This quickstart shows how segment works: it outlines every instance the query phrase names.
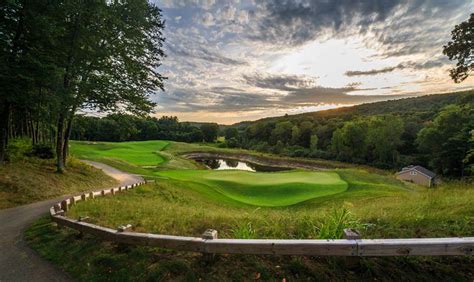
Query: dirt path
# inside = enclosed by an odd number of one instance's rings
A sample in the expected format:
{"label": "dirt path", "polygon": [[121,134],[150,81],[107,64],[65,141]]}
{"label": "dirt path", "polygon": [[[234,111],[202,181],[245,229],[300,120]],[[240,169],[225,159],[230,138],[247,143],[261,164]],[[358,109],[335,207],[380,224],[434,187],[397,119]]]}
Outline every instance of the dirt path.
{"label": "dirt path", "polygon": [[[47,214],[51,205],[66,197],[65,196],[54,199],[3,210],[0,210],[0,282],[9,281],[71,281],[72,279],[66,274],[52,265],[47,261],[41,258],[32,250],[27,246],[23,239],[23,232],[34,220],[43,215]],[[90,161],[84,161],[91,165],[102,170],[107,174],[119,181],[121,186],[133,184],[143,180],[141,177],[129,174],[116,169],[104,164]]]}

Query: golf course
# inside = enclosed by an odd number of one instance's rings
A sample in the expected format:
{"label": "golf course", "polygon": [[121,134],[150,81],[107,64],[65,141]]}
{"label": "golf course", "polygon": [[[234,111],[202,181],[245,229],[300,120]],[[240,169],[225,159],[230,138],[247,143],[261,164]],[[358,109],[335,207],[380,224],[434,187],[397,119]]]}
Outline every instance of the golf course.
{"label": "golf course", "polygon": [[[434,190],[397,180],[391,172],[365,167],[356,166],[337,168],[337,162],[328,162],[327,167],[319,170],[288,169],[284,171],[268,172],[254,172],[235,169],[214,170],[184,156],[190,152],[238,153],[259,156],[257,152],[222,148],[215,145],[181,143],[168,141],[120,142],[97,142],[73,141],[70,151],[75,158],[102,162],[128,172],[141,175],[152,182],[135,190],[112,197],[106,197],[77,204],[68,214],[75,219],[87,215],[92,222],[111,227],[130,223],[135,231],[179,235],[199,236],[204,230],[209,228],[218,229],[220,238],[341,238],[343,228],[358,228],[363,230],[365,237],[398,237],[462,235],[472,233],[469,220],[455,215],[472,213],[472,207],[467,203],[472,196],[467,196],[470,190],[452,183]],[[442,221],[452,222],[449,231],[446,225],[433,223]],[[457,209],[451,209],[454,201],[458,202]]]}

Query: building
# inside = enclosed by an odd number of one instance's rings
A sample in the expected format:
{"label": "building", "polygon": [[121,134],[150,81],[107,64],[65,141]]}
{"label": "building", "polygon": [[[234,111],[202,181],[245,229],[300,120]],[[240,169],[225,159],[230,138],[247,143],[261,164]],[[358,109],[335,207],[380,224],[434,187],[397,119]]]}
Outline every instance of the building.
{"label": "building", "polygon": [[396,178],[402,180],[412,182],[416,184],[423,185],[423,186],[432,187],[435,183],[436,178],[436,174],[433,172],[421,166],[417,166],[411,165],[406,167],[405,167],[401,170],[403,171],[398,172]]}

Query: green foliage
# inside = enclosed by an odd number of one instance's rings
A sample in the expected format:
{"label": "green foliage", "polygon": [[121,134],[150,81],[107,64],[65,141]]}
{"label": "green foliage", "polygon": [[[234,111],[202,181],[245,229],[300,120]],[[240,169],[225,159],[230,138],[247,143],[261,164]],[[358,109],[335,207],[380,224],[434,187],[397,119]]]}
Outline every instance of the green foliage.
{"label": "green foliage", "polygon": [[[431,127],[432,120],[448,105],[457,105],[466,109],[471,109],[474,102],[474,91],[467,91],[458,93],[427,96],[355,106],[349,108],[337,109],[299,115],[269,118],[251,123],[236,125],[236,129],[246,126],[241,135],[238,146],[247,149],[278,154],[284,156],[332,159],[360,164],[366,164],[386,169],[399,169],[404,166],[413,164],[422,165],[443,174],[458,177],[462,175],[460,167],[470,168],[472,161],[464,154],[459,153],[468,143],[465,135],[474,127],[464,118],[460,119],[452,128],[459,133],[456,138],[451,139],[446,147],[446,158],[451,160],[444,165],[454,168],[457,172],[442,168],[440,162],[435,162],[428,152],[433,151],[422,147],[417,140],[422,129]],[[435,144],[440,137],[432,135],[429,139]],[[458,126],[463,123],[463,130]],[[471,169],[463,170],[467,173]],[[466,110],[466,114],[472,110]]]}
{"label": "green foliage", "polygon": [[239,136],[239,132],[237,128],[233,127],[229,127],[225,129],[224,134],[226,140],[232,139],[233,138],[237,139]]}
{"label": "green foliage", "polygon": [[203,136],[205,142],[213,142],[217,139],[219,131],[219,127],[218,124],[214,123],[208,123],[210,124],[205,124],[201,125],[200,129],[201,129]]}
{"label": "green foliage", "polygon": [[31,141],[31,140],[24,138],[17,138],[10,141],[7,148],[7,156],[8,160],[13,161],[15,161],[23,159],[30,153],[32,148]]}
{"label": "green foliage", "polygon": [[375,117],[369,121],[369,126],[367,136],[367,146],[373,150],[373,158],[377,161],[384,164],[398,164],[398,152],[397,150],[402,143],[401,138],[404,128],[403,121],[398,117],[391,115],[385,115],[387,116]]}
{"label": "green foliage", "polygon": [[315,151],[318,150],[318,143],[319,139],[317,135],[311,135],[310,142],[310,147],[311,151]]}
{"label": "green foliage", "polygon": [[450,70],[450,77],[457,83],[461,82],[467,78],[474,69],[474,61],[473,57],[474,51],[473,43],[474,35],[474,13],[472,13],[469,19],[456,26],[451,33],[452,37],[452,41],[449,41],[447,45],[443,49],[443,53],[451,60],[456,60],[457,62],[456,67]]}
{"label": "green foliage", "polygon": [[474,109],[469,105],[463,106],[451,105],[443,109],[436,117],[431,124],[422,129],[419,133],[416,141],[421,152],[425,154],[429,160],[430,166],[436,168],[437,171],[444,174],[454,176],[462,176],[466,173],[465,168],[466,164],[464,161],[469,151],[471,132],[474,127]]}
{"label": "green foliage", "polygon": [[257,238],[256,236],[256,232],[253,228],[251,222],[246,222],[245,221],[237,223],[235,227],[231,229],[231,231],[233,238],[240,239],[253,239]]}
{"label": "green foliage", "polygon": [[167,116],[160,117],[159,119],[152,117],[139,117],[131,115],[121,114],[112,114],[102,118],[87,116],[79,116],[75,118],[74,126],[71,133],[71,138],[75,140],[104,141],[121,141],[144,140],[170,140],[186,142],[203,142],[203,134],[200,128],[185,122],[179,122],[177,117]]}
{"label": "green foliage", "polygon": [[[2,8],[0,45],[1,49],[0,83],[2,90],[0,96],[0,165],[3,159],[8,130],[12,130],[12,136],[28,136],[36,143],[52,142],[48,136],[56,136],[55,144],[58,171],[63,172],[67,153],[71,124],[77,110],[86,108],[101,111],[126,111],[136,114],[149,113],[155,104],[148,99],[149,94],[159,89],[163,90],[163,78],[157,70],[164,55],[162,48],[164,40],[162,32],[164,25],[160,9],[148,1],[140,0],[127,2],[117,1],[32,1],[20,0],[6,2]],[[133,124],[129,124],[121,120],[121,115],[115,115],[98,130],[119,140],[128,139],[130,135],[122,133],[134,132]],[[118,123],[123,127],[118,130]]]}
{"label": "green foliage", "polygon": [[51,145],[42,143],[43,144],[37,144],[33,145],[31,151],[29,155],[35,157],[37,157],[43,159],[52,159],[55,157],[53,149]]}
{"label": "green foliage", "polygon": [[317,228],[317,238],[322,239],[341,239],[344,234],[343,230],[347,228],[360,229],[361,224],[349,210],[345,207],[338,209],[334,208],[331,213],[325,216],[323,221]]}
{"label": "green foliage", "polygon": [[277,123],[271,134],[273,140],[277,140],[282,142],[284,144],[288,144],[290,141],[292,137],[292,133],[293,125],[290,121],[285,121],[283,122]]}

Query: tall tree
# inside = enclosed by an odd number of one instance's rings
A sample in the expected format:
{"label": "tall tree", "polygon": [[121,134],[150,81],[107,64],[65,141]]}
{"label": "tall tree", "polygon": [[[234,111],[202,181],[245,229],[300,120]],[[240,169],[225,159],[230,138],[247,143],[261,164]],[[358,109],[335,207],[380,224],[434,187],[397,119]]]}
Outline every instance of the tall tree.
{"label": "tall tree", "polygon": [[156,70],[161,64],[161,58],[165,55],[161,49],[164,39],[162,33],[164,25],[160,11],[157,7],[145,0],[135,1],[66,1],[57,8],[58,24],[63,28],[63,32],[58,38],[56,47],[57,57],[57,64],[63,68],[62,86],[58,92],[60,99],[60,108],[57,118],[56,152],[57,156],[57,169],[60,173],[64,169],[73,118],[77,110],[84,107],[96,110],[109,111],[123,110],[135,113],[149,112],[154,104],[146,98],[153,91],[163,88],[163,78]]}
{"label": "tall tree", "polygon": [[451,60],[456,60],[457,62],[456,67],[450,70],[450,77],[457,83],[461,82],[467,78],[474,69],[474,12],[468,20],[456,26],[451,33],[452,37],[452,41],[449,41],[448,44],[443,47],[443,53]]}

